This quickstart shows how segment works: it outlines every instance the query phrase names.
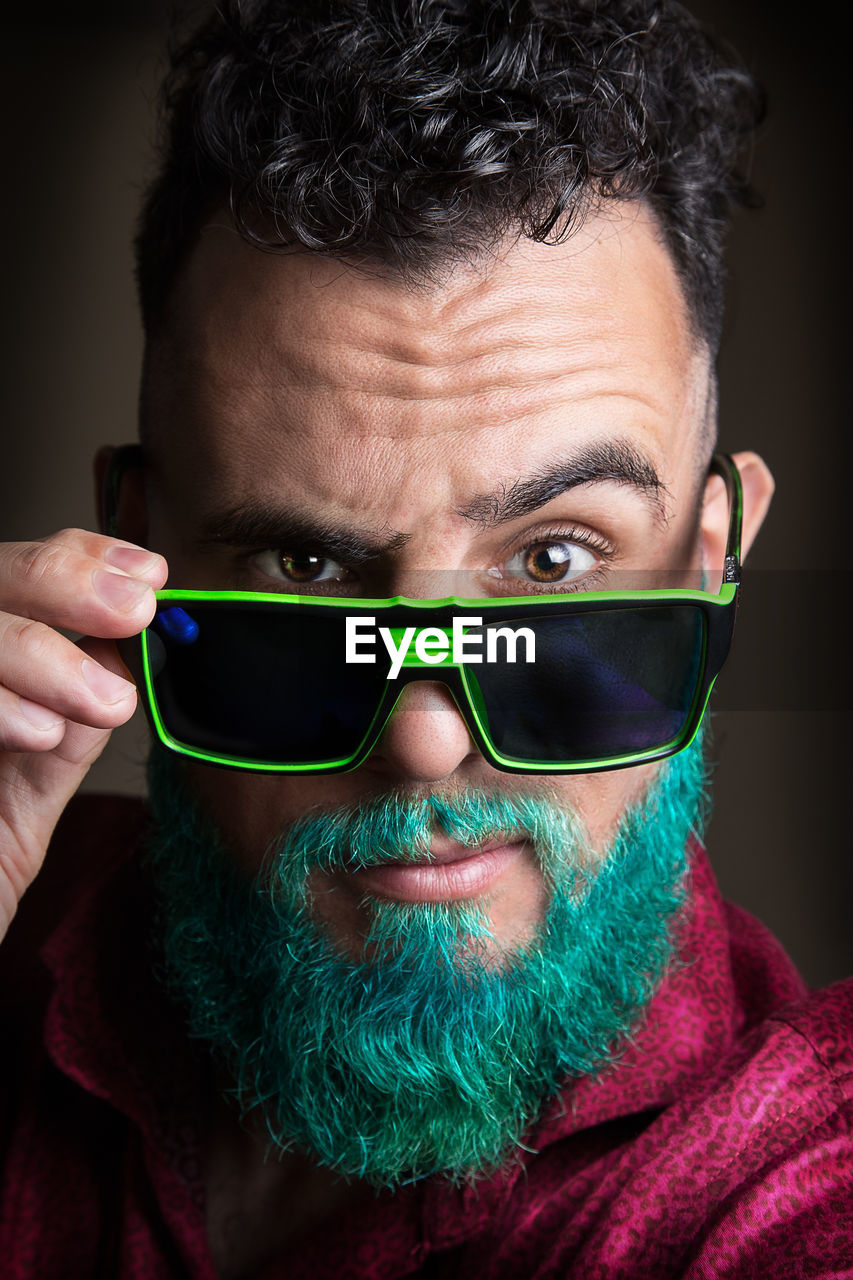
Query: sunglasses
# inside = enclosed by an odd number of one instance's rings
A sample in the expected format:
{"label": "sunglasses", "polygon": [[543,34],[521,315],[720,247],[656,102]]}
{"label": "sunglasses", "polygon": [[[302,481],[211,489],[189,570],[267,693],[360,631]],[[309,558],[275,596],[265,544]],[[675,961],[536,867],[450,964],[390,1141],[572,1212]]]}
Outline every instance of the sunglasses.
{"label": "sunglasses", "polygon": [[119,642],[120,653],[136,679],[151,728],[160,743],[179,754],[222,767],[272,773],[337,772],[357,768],[372,752],[404,687],[415,680],[439,681],[448,687],[478,749],[494,768],[517,773],[555,774],[605,771],[662,759],[687,747],[697,732],[714,682],[730,649],[738,598],[742,493],[736,466],[728,456],[715,455],[710,468],[727,482],[731,515],[720,592],[684,589],[586,593],[498,599],[325,598],[232,591],[161,590],[153,623],[139,636]]}

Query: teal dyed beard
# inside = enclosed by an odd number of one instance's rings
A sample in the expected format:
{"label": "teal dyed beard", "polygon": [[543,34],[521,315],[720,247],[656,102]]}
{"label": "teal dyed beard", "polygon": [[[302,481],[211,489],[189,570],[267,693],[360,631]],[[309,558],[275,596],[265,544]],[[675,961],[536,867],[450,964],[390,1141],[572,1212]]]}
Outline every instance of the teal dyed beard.
{"label": "teal dyed beard", "polygon": [[[543,1104],[571,1077],[595,1073],[630,1036],[672,958],[671,925],[682,903],[687,835],[702,824],[705,776],[699,740],[664,763],[643,802],[627,811],[603,861],[591,855],[578,822],[551,801],[524,793],[471,791],[449,797],[407,799],[403,793],[300,820],[284,834],[254,884],[234,868],[212,827],[193,804],[174,759],[155,749],[149,771],[156,830],[149,853],[161,904],[162,944],[172,987],[187,1007],[191,1034],[206,1040],[234,1078],[233,1092],[243,1115],[261,1118],[272,1149],[301,1148],[345,1175],[388,1187],[439,1172],[457,1179],[498,1168],[519,1144]],[[312,919],[304,881],[310,869],[422,857],[434,825],[465,845],[479,843],[500,833],[524,831],[533,841],[552,894],[546,918],[533,943],[493,959],[486,903],[405,904],[373,901],[363,960],[342,956]]]}

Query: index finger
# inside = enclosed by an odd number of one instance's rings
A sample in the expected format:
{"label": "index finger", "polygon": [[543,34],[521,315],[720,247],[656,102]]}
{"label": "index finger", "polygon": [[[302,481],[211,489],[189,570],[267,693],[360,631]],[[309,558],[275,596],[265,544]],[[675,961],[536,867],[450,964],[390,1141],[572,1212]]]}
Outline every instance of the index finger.
{"label": "index finger", "polygon": [[149,623],[156,607],[154,592],[165,584],[169,570],[164,558],[148,549],[89,531],[70,528],[35,542],[0,544],[0,607],[4,612],[102,638],[116,638],[136,633]]}

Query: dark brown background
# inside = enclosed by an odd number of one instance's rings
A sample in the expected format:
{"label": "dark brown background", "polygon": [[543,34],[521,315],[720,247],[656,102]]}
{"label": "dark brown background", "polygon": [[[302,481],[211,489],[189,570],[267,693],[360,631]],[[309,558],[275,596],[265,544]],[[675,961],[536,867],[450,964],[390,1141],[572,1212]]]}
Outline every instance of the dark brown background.
{"label": "dark brown background", "polygon": [[[768,90],[770,109],[756,152],[755,179],[767,202],[764,211],[741,216],[732,238],[728,322],[721,357],[723,447],[759,449],[777,474],[778,492],[773,511],[749,564],[734,654],[719,686],[716,722],[716,807],[708,842],[723,889],[770,924],[815,984],[853,970],[851,842],[845,826],[852,647],[840,629],[851,588],[848,546],[850,452],[848,428],[850,237],[847,226],[851,131],[842,39],[831,10],[809,28],[766,0],[700,0],[694,7],[737,47]],[[63,526],[93,524],[89,458],[98,444],[133,439],[140,338],[133,294],[129,245],[141,187],[151,167],[155,90],[163,65],[165,7],[145,0],[39,7],[39,17],[5,17],[2,55],[3,416],[0,461],[0,538],[30,538]],[[90,775],[93,788],[138,789],[146,738],[140,724],[115,734],[106,759]]]}

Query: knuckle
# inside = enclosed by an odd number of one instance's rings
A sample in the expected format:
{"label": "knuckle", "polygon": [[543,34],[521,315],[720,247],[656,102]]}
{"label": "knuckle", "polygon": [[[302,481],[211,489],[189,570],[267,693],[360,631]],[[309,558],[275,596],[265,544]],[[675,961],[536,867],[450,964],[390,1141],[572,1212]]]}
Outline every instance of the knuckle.
{"label": "knuckle", "polygon": [[30,619],[15,617],[7,627],[7,644],[19,652],[28,663],[38,664],[50,660],[53,638],[53,632],[43,623]]}
{"label": "knuckle", "polygon": [[14,723],[0,713],[0,751],[19,752],[27,749],[28,743],[24,740],[25,736],[20,726]]}
{"label": "knuckle", "polygon": [[0,751],[17,753],[22,752],[42,752],[52,750],[62,736],[63,726],[59,725],[54,731],[39,732],[32,727],[6,718],[0,722]]}
{"label": "knuckle", "polygon": [[61,737],[64,731],[64,723],[61,719],[46,713],[40,727],[38,715],[34,721],[22,712],[19,701],[4,689],[0,689],[0,750],[13,751],[44,750],[52,748]]}
{"label": "knuckle", "polygon": [[[52,622],[57,610],[78,612],[88,604],[91,593],[91,559],[81,547],[69,544],[68,535],[79,531],[71,530],[58,533],[44,539],[16,545],[3,570],[10,594],[7,606],[10,613],[19,613],[29,617],[43,617]],[[64,625],[74,626],[73,621]]]}
{"label": "knuckle", "polygon": [[59,540],[63,535],[53,535],[49,538],[38,542],[25,544],[18,550],[17,565],[19,577],[24,583],[34,587],[40,587],[47,581],[61,577],[67,570],[71,552],[68,546]]}
{"label": "knuckle", "polygon": [[39,541],[61,544],[78,544],[84,541],[91,536],[87,531],[76,527],[66,527],[48,535]]}

